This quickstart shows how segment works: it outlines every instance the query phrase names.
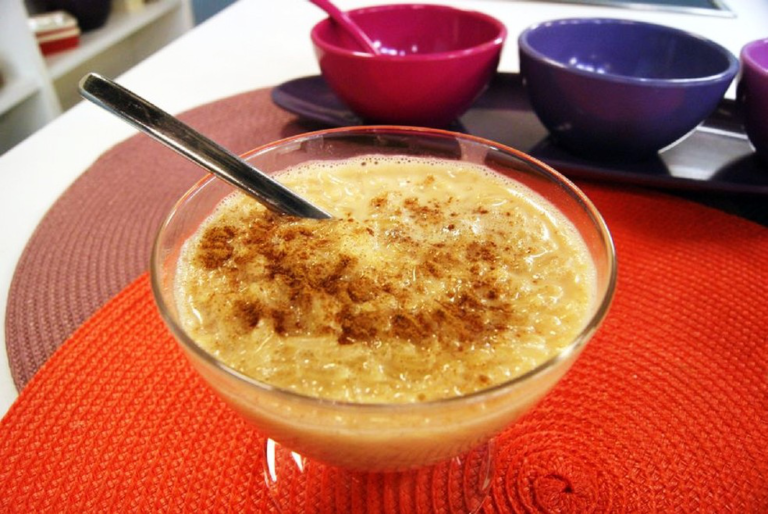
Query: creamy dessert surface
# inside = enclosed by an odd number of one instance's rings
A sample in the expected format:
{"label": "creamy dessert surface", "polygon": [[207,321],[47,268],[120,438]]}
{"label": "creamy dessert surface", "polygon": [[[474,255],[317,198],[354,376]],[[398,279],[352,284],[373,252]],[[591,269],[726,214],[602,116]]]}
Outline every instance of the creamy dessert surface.
{"label": "creamy dessert surface", "polygon": [[336,216],[331,220],[309,220],[275,215],[239,192],[229,196],[185,245],[178,265],[176,295],[183,327],[198,344],[227,365],[255,379],[306,395],[352,402],[415,402],[462,395],[511,380],[555,355],[581,331],[592,308],[595,292],[595,270],[582,239],[553,206],[525,187],[477,165],[429,159],[372,156],[350,160],[300,165],[278,176],[279,180]]}

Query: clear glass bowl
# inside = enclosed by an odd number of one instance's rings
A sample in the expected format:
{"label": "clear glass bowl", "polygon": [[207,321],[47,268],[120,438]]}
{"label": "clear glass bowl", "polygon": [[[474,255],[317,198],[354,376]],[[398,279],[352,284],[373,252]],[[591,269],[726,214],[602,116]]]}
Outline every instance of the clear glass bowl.
{"label": "clear glass bowl", "polygon": [[355,471],[398,471],[430,465],[465,453],[486,442],[527,411],[551,389],[571,366],[606,314],[613,296],[616,272],[614,247],[608,230],[600,214],[582,192],[556,171],[520,152],[480,138],[438,130],[402,127],[355,127],[314,132],[271,143],[246,154],[245,158],[263,171],[271,174],[305,161],[335,160],[374,153],[435,157],[483,164],[526,185],[546,198],[568,217],[586,242],[597,269],[598,296],[588,322],[581,333],[557,355],[528,373],[500,385],[465,396],[410,404],[355,404],[303,396],[248,378],[220,362],[197,345],[181,327],[173,293],[176,265],[181,247],[222,199],[233,191],[231,187],[212,177],[202,180],[181,198],[160,230],[153,252],[151,268],[153,290],[160,312],[194,367],[218,395],[271,439],[307,458]]}

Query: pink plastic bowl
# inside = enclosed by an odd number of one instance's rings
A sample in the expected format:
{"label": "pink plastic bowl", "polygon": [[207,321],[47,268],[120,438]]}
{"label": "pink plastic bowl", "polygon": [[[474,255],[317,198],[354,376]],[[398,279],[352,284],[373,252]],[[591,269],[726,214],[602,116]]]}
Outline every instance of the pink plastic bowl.
{"label": "pink plastic bowl", "polygon": [[496,71],[507,30],[501,22],[485,14],[436,5],[403,4],[380,6],[353,10],[348,13],[382,51],[381,55],[362,53],[354,41],[329,19],[320,22],[312,29],[311,36],[322,73],[332,90],[355,112],[369,122],[432,126],[439,127],[446,126],[465,112],[484,89]]}

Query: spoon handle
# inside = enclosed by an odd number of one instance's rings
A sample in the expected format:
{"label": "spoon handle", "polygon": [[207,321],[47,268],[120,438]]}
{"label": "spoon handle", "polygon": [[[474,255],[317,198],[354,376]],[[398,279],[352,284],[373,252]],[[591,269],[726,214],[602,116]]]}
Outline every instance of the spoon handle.
{"label": "spoon handle", "polygon": [[362,49],[374,55],[379,55],[380,52],[373,42],[368,36],[351,18],[346,12],[342,11],[334,4],[329,0],[311,0],[309,1],[322,9],[353,38]]}
{"label": "spoon handle", "polygon": [[297,195],[281,184],[213,141],[204,136],[174,117],[121,86],[97,74],[89,73],[80,82],[80,92],[83,97],[115,115],[237,188],[245,192],[275,212],[294,216],[317,219],[328,219],[330,215]]}

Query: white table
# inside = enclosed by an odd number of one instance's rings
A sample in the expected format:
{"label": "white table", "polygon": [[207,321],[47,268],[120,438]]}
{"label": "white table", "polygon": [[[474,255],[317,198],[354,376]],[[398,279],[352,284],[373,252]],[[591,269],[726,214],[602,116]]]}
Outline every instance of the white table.
{"label": "white table", "polygon": [[[121,83],[172,113],[178,113],[205,103],[250,90],[275,85],[290,79],[319,73],[309,39],[310,28],[326,16],[306,0],[285,0],[278,2],[262,0],[241,0],[118,78]],[[48,209],[70,184],[106,150],[135,132],[132,128],[91,104],[81,103],[0,157],[0,318],[4,323],[8,292],[16,264],[28,240]],[[518,71],[516,37],[526,26],[545,20],[566,17],[601,16],[636,19],[674,26],[704,35],[720,43],[736,55],[747,41],[768,37],[768,3],[755,0],[725,0],[737,17],[722,17],[553,3],[506,0],[419,0],[424,3],[441,3],[485,12],[502,19],[511,34],[502,56],[500,71]],[[0,415],[5,413],[17,395],[8,367],[3,328],[0,332]],[[387,1],[336,0],[343,9],[380,4]],[[733,97],[733,86],[727,95]]]}

